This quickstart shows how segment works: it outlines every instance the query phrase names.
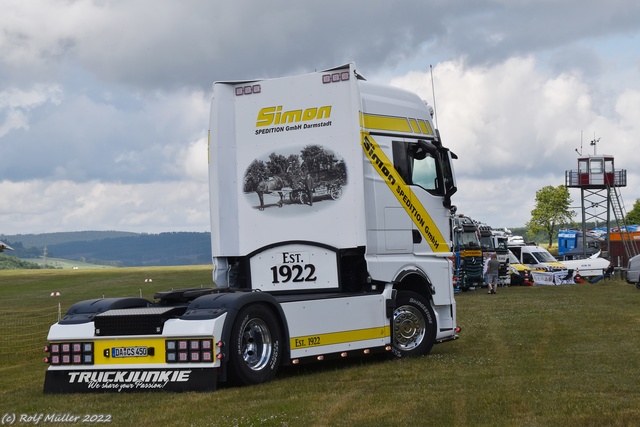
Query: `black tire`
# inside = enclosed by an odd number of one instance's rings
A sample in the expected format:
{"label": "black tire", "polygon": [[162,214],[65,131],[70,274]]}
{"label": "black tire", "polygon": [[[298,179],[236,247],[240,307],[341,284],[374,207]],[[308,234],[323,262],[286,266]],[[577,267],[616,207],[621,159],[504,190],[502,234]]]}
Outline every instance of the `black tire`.
{"label": "black tire", "polygon": [[281,363],[282,353],[282,339],[278,321],[274,313],[265,306],[260,304],[254,304],[245,307],[239,312],[231,331],[228,373],[230,382],[235,385],[251,385],[271,381],[275,376]]}
{"label": "black tire", "polygon": [[429,301],[423,297],[416,293],[407,291],[399,291],[396,300],[396,307],[393,314],[392,325],[392,352],[394,356],[400,358],[420,356],[428,354],[435,343],[436,333],[436,324],[435,315]]}
{"label": "black tire", "polygon": [[636,283],[636,288],[640,290],[640,282],[638,283]]}

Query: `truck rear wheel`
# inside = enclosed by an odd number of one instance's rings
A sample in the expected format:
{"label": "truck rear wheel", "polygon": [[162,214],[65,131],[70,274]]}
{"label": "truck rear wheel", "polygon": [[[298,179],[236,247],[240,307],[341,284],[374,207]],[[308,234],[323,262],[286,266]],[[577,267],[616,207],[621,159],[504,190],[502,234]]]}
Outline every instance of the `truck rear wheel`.
{"label": "truck rear wheel", "polygon": [[435,316],[428,300],[416,293],[405,291],[400,291],[396,299],[396,307],[393,314],[392,331],[393,344],[392,353],[397,357],[409,357],[425,355],[430,352],[435,342],[436,332],[436,327]]}
{"label": "truck rear wheel", "polygon": [[265,306],[260,304],[246,306],[239,312],[231,331],[230,346],[229,376],[232,383],[238,385],[251,385],[266,382],[274,378],[279,367],[282,355],[281,334],[278,321],[274,313]]}

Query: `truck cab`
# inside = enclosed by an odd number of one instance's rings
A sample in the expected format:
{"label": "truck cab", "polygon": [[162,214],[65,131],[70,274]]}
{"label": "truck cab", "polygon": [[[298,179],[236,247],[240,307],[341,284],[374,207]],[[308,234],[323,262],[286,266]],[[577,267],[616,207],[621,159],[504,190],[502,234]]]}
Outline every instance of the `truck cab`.
{"label": "truck cab", "polygon": [[453,165],[454,154],[444,146],[432,119],[432,109],[414,93],[365,81],[352,63],[317,72],[282,78],[216,82],[213,86],[208,146],[213,287],[157,292],[153,302],[142,298],[108,298],[78,302],[49,330],[45,393],[159,390],[185,391],[215,390],[219,381],[239,385],[259,384],[273,379],[281,365],[341,360],[383,352],[398,358],[427,355],[436,343],[458,339],[451,259],[453,255],[452,198],[457,189]]}
{"label": "truck cab", "polygon": [[462,214],[456,214],[453,219],[454,248],[455,260],[454,280],[455,280],[458,288],[463,291],[467,291],[471,288],[480,287],[484,284],[483,269],[483,252],[476,223],[470,218]]}

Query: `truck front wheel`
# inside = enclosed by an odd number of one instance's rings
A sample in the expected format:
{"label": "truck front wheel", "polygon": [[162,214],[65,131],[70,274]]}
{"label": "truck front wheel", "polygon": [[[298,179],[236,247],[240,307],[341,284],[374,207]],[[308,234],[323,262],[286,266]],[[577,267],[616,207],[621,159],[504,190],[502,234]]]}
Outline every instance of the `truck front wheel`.
{"label": "truck front wheel", "polygon": [[396,299],[396,307],[393,314],[392,331],[393,344],[392,349],[392,353],[397,357],[409,357],[425,355],[429,353],[435,342],[436,332],[436,325],[434,312],[428,300],[416,293],[405,291],[400,291]]}
{"label": "truck front wheel", "polygon": [[281,334],[276,316],[266,306],[259,304],[246,306],[239,312],[231,331],[230,345],[229,374],[230,381],[237,385],[251,385],[266,382],[274,378],[279,367],[282,355]]}

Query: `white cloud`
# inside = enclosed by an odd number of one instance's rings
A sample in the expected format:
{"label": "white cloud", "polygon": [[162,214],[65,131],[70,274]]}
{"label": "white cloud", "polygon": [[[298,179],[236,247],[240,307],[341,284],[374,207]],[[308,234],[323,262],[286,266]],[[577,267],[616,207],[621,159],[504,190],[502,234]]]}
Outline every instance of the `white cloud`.
{"label": "white cloud", "polygon": [[[439,64],[434,68],[438,121],[445,145],[452,149],[460,158],[455,162],[459,191],[454,197],[454,202],[466,214],[483,221],[497,220],[504,222],[495,226],[523,226],[530,218],[537,190],[547,185],[563,185],[565,171],[578,168],[575,150],[580,148],[580,135],[582,130],[595,131],[604,138],[598,153],[606,152],[617,156],[617,169],[627,167],[635,145],[623,138],[640,133],[640,126],[636,119],[640,110],[640,91],[627,91],[617,94],[616,115],[608,118],[599,114],[592,100],[590,86],[577,74],[565,73],[553,74],[540,68],[533,57],[513,58],[490,67],[469,67],[462,61],[452,61]],[[392,84],[417,92],[425,99],[432,100],[431,81],[428,74],[412,72],[392,80]],[[629,195],[628,199],[633,200],[640,195],[635,188],[621,192]],[[588,136],[584,135],[586,141],[583,154],[588,154]],[[580,205],[580,194],[574,197],[575,204]],[[635,175],[635,171],[629,171],[630,179]],[[612,143],[617,140],[623,144]]]}
{"label": "white cloud", "polygon": [[97,182],[75,183],[71,181],[51,181],[34,180],[22,182],[0,181],[0,223],[3,227],[0,234],[19,234],[62,231],[99,230],[117,230],[156,233],[167,231],[209,231],[208,189],[206,183],[190,181],[178,181],[144,184],[122,184]]}
{"label": "white cloud", "polygon": [[388,3],[328,0],[321,3],[274,0],[270,2],[191,0],[187,2],[128,1],[3,0],[0,18],[0,173],[0,200],[15,203],[0,207],[0,224],[18,224],[24,231],[96,228],[118,228],[126,231],[181,230],[198,222],[208,228],[206,148],[210,86],[214,80],[238,80],[308,72],[353,61],[367,78],[408,88],[431,101],[431,78],[426,72],[433,63],[437,98],[438,120],[445,144],[461,157],[456,163],[459,186],[454,202],[466,213],[483,220],[495,217],[497,225],[518,226],[527,222],[537,188],[564,183],[564,170],[575,168],[575,149],[580,147],[581,133],[588,153],[590,138],[601,137],[597,151],[615,154],[617,168],[627,168],[629,186],[622,190],[626,201],[633,201],[640,193],[634,163],[640,104],[640,63],[635,53],[640,37],[640,3],[634,0],[594,0],[587,6],[577,0],[539,2],[534,0],[438,2],[407,0],[402,7]]}
{"label": "white cloud", "polygon": [[28,129],[29,125],[29,111],[46,103],[59,104],[61,101],[62,89],[57,85],[50,85],[38,84],[28,90],[23,90],[16,88],[10,88],[0,91],[0,138],[15,129]]}

